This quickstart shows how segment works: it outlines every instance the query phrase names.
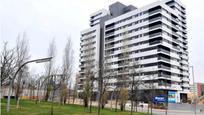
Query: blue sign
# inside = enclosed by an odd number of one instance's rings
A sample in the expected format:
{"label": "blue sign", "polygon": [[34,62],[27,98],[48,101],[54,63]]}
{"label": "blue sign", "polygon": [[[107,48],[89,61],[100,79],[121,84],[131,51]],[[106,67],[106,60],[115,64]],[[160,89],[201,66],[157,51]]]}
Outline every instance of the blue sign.
{"label": "blue sign", "polygon": [[154,102],[157,103],[166,102],[166,100],[165,96],[157,96],[155,97],[154,98]]}
{"label": "blue sign", "polygon": [[168,102],[171,103],[176,103],[176,92],[174,91],[169,91],[168,94]]}

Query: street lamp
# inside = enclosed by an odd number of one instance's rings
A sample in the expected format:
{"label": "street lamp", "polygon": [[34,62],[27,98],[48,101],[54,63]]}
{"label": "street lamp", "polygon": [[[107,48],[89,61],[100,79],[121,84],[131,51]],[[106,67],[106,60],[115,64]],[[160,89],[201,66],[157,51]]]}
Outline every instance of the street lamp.
{"label": "street lamp", "polygon": [[195,96],[196,96],[196,94],[195,89],[196,91],[195,87],[194,74],[194,67],[192,66],[189,67],[192,68],[192,72],[193,82],[194,94],[194,102],[195,106],[194,104],[195,109],[194,107],[195,111],[194,109],[195,115],[197,114],[196,111],[196,106],[197,100]]}
{"label": "street lamp", "polygon": [[32,60],[28,61],[24,63],[18,68],[13,77],[14,78],[11,78],[9,86],[8,96],[7,99],[8,97],[7,102],[7,112],[9,112],[10,108],[10,97],[12,92],[12,88],[14,83],[14,81],[18,73],[21,69],[22,67],[29,63],[36,62],[37,63],[41,63],[51,61],[52,57],[48,57],[50,58],[44,58]]}

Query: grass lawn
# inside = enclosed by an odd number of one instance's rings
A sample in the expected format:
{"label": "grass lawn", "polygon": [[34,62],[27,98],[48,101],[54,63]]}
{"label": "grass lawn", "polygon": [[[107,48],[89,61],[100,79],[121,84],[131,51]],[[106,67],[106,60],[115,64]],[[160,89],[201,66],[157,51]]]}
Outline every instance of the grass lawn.
{"label": "grass lawn", "polygon": [[[20,103],[21,107],[20,109],[16,109],[15,100],[11,100],[11,111],[7,113],[6,110],[6,102],[8,102],[4,99],[2,99],[1,102],[1,114],[4,115],[50,115],[50,113],[51,103],[47,102],[41,102],[37,104],[36,105],[35,101],[21,100]],[[67,104],[63,106],[61,106],[57,103],[55,103],[54,106],[54,115],[97,115],[97,108],[93,106],[92,113],[91,112],[90,114],[88,109],[84,109],[84,107],[80,105],[69,105]],[[121,111],[116,112],[112,111],[109,109],[104,109],[101,111],[102,115],[130,115],[130,112],[124,111],[126,112],[119,112]],[[148,115],[145,113],[134,113],[134,115]]]}

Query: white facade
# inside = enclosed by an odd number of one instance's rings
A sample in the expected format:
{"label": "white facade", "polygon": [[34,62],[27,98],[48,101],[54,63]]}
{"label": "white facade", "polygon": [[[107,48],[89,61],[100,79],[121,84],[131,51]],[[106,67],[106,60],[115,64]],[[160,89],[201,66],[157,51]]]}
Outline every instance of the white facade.
{"label": "white facade", "polygon": [[[80,71],[81,77],[79,79],[78,87],[80,88],[79,92],[83,91],[83,87],[85,78],[86,70],[88,69],[93,72],[96,73],[98,70],[99,55],[100,49],[100,43],[99,45],[100,39],[100,26],[98,25],[96,25],[88,29],[81,32],[81,41],[80,46],[81,44],[80,53]],[[97,87],[97,83],[95,81],[95,87]],[[97,77],[98,75],[99,74],[94,75]]]}
{"label": "white facade", "polygon": [[[177,0],[161,0],[163,1],[158,1],[144,7],[140,8],[136,8],[117,16],[111,17],[112,12],[104,10],[95,13],[90,16],[92,21],[90,25],[100,24],[100,20],[96,20],[101,18],[106,15],[110,15],[111,18],[107,19],[104,23],[103,28],[104,30],[103,35],[104,43],[99,43],[104,45],[103,54],[103,59],[108,60],[105,64],[109,66],[108,72],[117,72],[117,75],[113,76],[109,83],[109,87],[114,87],[116,84],[116,77],[123,75],[130,75],[132,72],[122,70],[126,66],[128,66],[126,62],[130,63],[137,62],[139,63],[139,67],[135,69],[141,70],[139,76],[144,78],[148,81],[152,81],[148,77],[150,74],[154,76],[154,81],[158,89],[165,89],[175,91],[177,92],[177,97],[180,97],[180,93],[187,93],[189,89],[189,84],[188,55],[186,17],[186,10],[184,5]],[[128,55],[128,57],[123,57],[123,55]],[[181,99],[175,99],[179,102]],[[117,5],[121,8],[121,4]],[[96,19],[97,15],[99,17]]]}
{"label": "white facade", "polygon": [[101,17],[102,17],[109,14],[109,13],[106,9],[102,9],[96,12],[91,14],[90,17],[90,26],[93,26],[99,24],[100,22]]}

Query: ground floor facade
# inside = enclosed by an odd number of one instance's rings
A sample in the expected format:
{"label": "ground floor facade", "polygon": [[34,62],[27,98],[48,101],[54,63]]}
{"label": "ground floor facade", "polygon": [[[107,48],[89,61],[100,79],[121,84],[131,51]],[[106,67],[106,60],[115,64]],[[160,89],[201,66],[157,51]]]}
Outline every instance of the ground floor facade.
{"label": "ground floor facade", "polygon": [[[187,103],[188,99],[187,96],[187,92],[185,92],[174,90],[167,90],[159,89],[156,89],[152,90],[142,90],[134,91],[133,96],[133,100],[135,101],[148,103],[149,102],[160,103],[160,101],[162,102],[175,103]],[[119,92],[117,91],[108,91],[108,94],[107,99],[110,100],[114,100],[118,98],[119,94]],[[94,101],[98,100],[99,96],[99,93],[97,92],[93,92],[91,98],[92,96],[92,100]],[[84,95],[83,96],[83,92],[79,92],[78,94],[78,98],[83,99]],[[127,100],[131,100],[131,91],[129,91],[129,99]],[[161,100],[156,100],[159,99]]]}

